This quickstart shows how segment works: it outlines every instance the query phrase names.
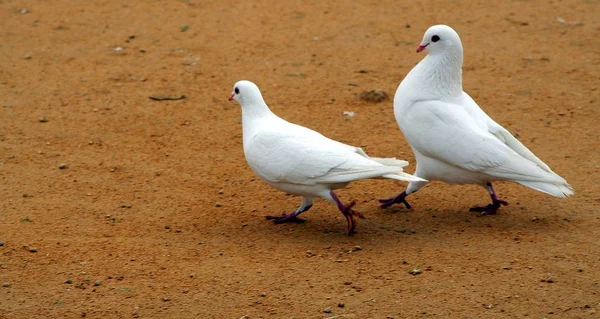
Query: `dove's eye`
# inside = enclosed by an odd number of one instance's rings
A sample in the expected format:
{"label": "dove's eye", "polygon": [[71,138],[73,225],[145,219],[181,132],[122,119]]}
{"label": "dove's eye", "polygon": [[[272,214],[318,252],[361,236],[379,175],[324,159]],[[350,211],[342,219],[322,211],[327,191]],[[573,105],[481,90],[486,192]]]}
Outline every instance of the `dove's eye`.
{"label": "dove's eye", "polygon": [[438,35],[434,35],[435,36],[432,36],[431,40],[433,41],[431,42],[436,42],[440,40],[440,37]]}
{"label": "dove's eye", "polygon": [[234,89],[235,93],[235,94],[239,94],[239,89],[237,87]]}

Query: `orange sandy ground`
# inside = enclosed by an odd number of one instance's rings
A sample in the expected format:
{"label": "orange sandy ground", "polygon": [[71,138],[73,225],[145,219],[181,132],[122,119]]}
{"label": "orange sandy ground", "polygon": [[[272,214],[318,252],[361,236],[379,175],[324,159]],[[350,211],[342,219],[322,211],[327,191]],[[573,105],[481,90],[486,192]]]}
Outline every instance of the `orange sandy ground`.
{"label": "orange sandy ground", "polygon": [[[600,245],[599,128],[600,2],[592,0],[510,1],[132,1],[0,0],[0,243],[0,319],[9,318],[523,318],[598,318],[600,310]],[[393,196],[407,184],[386,180],[360,181],[337,193],[343,201],[358,200],[357,209],[367,217],[359,221],[356,236],[345,236],[345,219],[332,204],[318,200],[303,224],[274,225],[263,216],[293,210],[300,199],[274,190],[253,176],[243,157],[239,104],[226,101],[237,79],[256,81],[274,112],[288,120],[317,130],[332,138],[364,148],[373,156],[394,156],[411,161],[408,171],[414,170],[414,158],[393,117],[392,102],[368,103],[358,97],[363,90],[383,89],[391,96],[404,76],[425,55],[414,52],[426,28],[438,22],[453,26],[461,35],[465,49],[464,86],[485,111],[523,141],[528,147],[573,185],[577,195],[562,200],[510,183],[497,183],[498,195],[512,203],[495,216],[481,217],[467,209],[490,199],[478,186],[450,186],[435,182],[408,198],[415,208],[378,209],[376,198]],[[179,101],[152,101],[149,95],[187,96]],[[420,276],[408,274],[411,269],[422,269]],[[355,111],[355,117],[342,116],[343,111]]]}

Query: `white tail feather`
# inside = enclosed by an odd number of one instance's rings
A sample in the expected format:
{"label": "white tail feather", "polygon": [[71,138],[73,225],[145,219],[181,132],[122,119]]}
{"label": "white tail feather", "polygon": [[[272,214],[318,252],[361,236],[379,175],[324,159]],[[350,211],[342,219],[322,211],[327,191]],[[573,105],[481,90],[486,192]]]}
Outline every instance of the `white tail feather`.
{"label": "white tail feather", "polygon": [[369,159],[373,160],[379,163],[388,166],[406,167],[409,163],[407,161],[403,160],[399,160],[395,158],[383,158],[369,157]]}
{"label": "white tail feather", "polygon": [[563,198],[575,194],[572,188],[568,183],[560,184],[546,183],[542,182],[520,181],[514,181],[520,184],[533,189],[556,197]]}
{"label": "white tail feather", "polygon": [[387,178],[393,179],[401,181],[416,182],[428,182],[427,180],[402,172],[397,172],[390,174],[382,175],[382,177]]}

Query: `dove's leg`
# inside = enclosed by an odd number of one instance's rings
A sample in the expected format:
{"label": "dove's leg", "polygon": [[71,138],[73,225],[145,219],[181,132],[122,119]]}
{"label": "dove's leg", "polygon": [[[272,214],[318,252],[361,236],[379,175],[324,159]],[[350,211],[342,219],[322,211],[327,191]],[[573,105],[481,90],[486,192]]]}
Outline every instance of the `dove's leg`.
{"label": "dove's leg", "polygon": [[406,190],[399,194],[394,197],[386,199],[380,199],[379,202],[381,203],[380,208],[386,208],[396,203],[402,203],[407,207],[405,208],[411,209],[411,205],[407,202],[405,198],[410,194],[415,192],[428,183],[426,182],[410,182]]}
{"label": "dove's leg", "polygon": [[402,203],[407,207],[405,208],[411,209],[412,207],[405,199],[407,195],[406,191],[403,191],[403,192],[391,198],[385,199],[379,199],[380,204],[381,203],[380,207],[382,208],[386,208],[396,203]]}
{"label": "dove's leg", "polygon": [[304,222],[304,220],[297,217],[300,214],[304,212],[309,210],[312,206],[313,202],[313,198],[309,197],[302,197],[302,203],[295,211],[288,214],[283,213],[281,216],[266,216],[266,220],[273,220],[275,224],[278,224],[290,222]]}
{"label": "dove's leg", "polygon": [[330,197],[325,198],[329,200],[337,205],[339,209],[345,217],[348,223],[347,228],[347,235],[351,235],[355,231],[356,223],[354,216],[355,215],[361,218],[365,217],[361,214],[351,209],[357,202],[353,201],[347,206],[342,203],[332,190],[329,193]]}
{"label": "dove's leg", "polygon": [[496,214],[497,210],[502,206],[500,205],[508,205],[508,202],[498,198],[493,188],[491,183],[487,182],[484,186],[488,191],[490,195],[493,203],[486,206],[480,206],[471,208],[470,211],[474,211],[479,212],[482,214],[480,215],[485,215]]}

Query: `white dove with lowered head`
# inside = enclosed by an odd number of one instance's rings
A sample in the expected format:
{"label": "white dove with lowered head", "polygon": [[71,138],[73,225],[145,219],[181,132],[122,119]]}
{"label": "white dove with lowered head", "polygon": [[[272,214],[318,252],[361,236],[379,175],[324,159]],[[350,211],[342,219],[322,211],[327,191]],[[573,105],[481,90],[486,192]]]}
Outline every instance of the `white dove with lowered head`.
{"label": "white dove with lowered head", "polygon": [[369,178],[388,178],[403,181],[425,181],[402,171],[407,162],[393,158],[371,158],[361,149],[332,140],[310,129],[288,122],[274,114],[266,104],[259,89],[254,83],[247,81],[240,81],[235,84],[229,100],[235,100],[241,105],[242,111],[243,143],[244,153],[248,164],[255,174],[268,184],[281,191],[292,194],[302,196],[301,205],[293,212],[279,216],[266,216],[277,223],[304,221],[296,216],[311,208],[314,198],[323,198],[335,204],[347,220],[347,234],[353,233],[356,225],[354,215],[363,217],[352,210],[354,203],[345,206],[332,190],[344,188],[351,181]]}
{"label": "white dove with lowered head", "polygon": [[[470,209],[485,214],[495,214],[499,207],[508,203],[498,198],[492,186],[492,181],[512,181],[533,189],[558,197],[565,197],[573,194],[573,188],[504,128],[489,117],[468,94],[463,91],[462,81],[463,48],[459,35],[450,27],[443,25],[435,25],[427,30],[416,52],[427,50],[429,54],[409,72],[397,89],[394,99],[394,114],[400,129],[412,148],[417,162],[414,175],[429,180],[438,180],[450,184],[475,184],[483,186],[490,194],[492,201],[490,205]],[[405,198],[428,183],[421,181],[411,181],[405,191],[390,199],[380,200],[383,208],[397,203],[402,203],[411,208]]]}

